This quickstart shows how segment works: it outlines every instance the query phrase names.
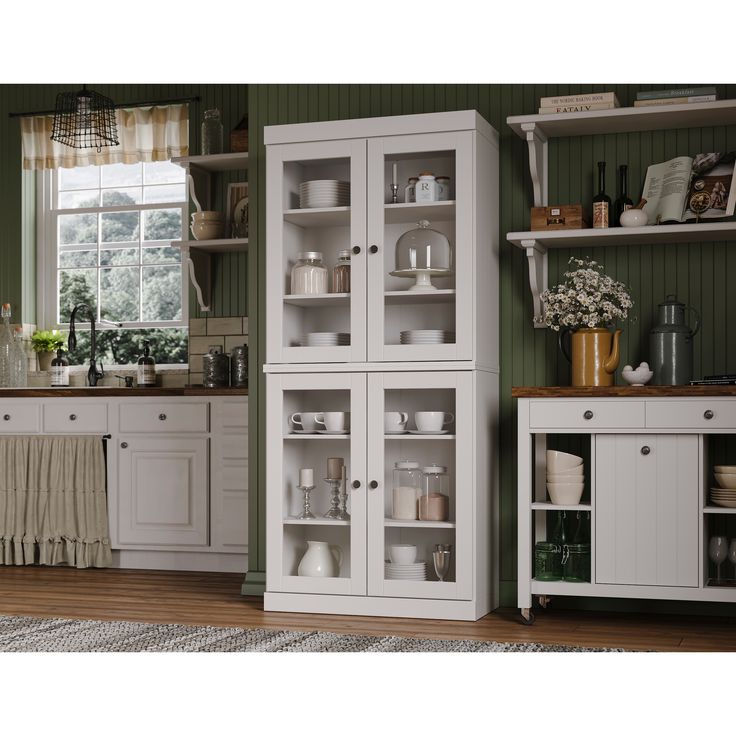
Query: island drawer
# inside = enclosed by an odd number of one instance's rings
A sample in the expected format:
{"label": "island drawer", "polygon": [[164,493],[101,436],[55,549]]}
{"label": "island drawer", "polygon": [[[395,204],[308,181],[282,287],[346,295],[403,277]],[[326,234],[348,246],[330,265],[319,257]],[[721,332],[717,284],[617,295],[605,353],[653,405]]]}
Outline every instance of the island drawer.
{"label": "island drawer", "polygon": [[645,403],[641,401],[625,402],[617,401],[554,399],[530,401],[530,424],[531,428],[550,429],[578,429],[582,430],[640,428],[645,427]]}
{"label": "island drawer", "polygon": [[690,430],[709,429],[717,430],[736,427],[736,399],[713,398],[711,399],[680,401],[667,400],[647,402],[646,417],[647,427],[658,428],[682,428]]}
{"label": "island drawer", "polygon": [[106,403],[82,403],[78,401],[70,401],[61,399],[52,403],[44,404],[43,411],[43,431],[47,433],[102,434],[108,432],[108,412]]}
{"label": "island drawer", "polygon": [[120,406],[120,432],[153,433],[204,433],[208,431],[208,402],[179,402],[175,403],[153,402],[147,402],[143,404],[129,404]]}
{"label": "island drawer", "polygon": [[6,401],[0,404],[0,433],[5,434],[19,434],[35,433],[39,432],[40,426],[40,404],[36,403],[16,403]]}

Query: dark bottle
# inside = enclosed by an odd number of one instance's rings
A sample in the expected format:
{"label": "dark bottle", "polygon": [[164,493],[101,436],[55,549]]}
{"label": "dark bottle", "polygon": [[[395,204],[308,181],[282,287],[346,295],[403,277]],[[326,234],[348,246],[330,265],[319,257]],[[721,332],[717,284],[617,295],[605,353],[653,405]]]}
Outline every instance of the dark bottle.
{"label": "dark bottle", "polygon": [[56,357],[51,361],[50,380],[50,385],[53,387],[69,387],[69,363],[67,359],[63,357],[63,350],[58,348]]}
{"label": "dark bottle", "polygon": [[602,160],[598,165],[599,191],[593,198],[593,228],[608,228],[610,224],[611,199],[605,192],[605,169],[606,163]]}
{"label": "dark bottle", "polygon": [[628,169],[627,165],[619,165],[619,177],[618,196],[613,205],[613,226],[617,227],[620,226],[620,217],[623,212],[633,207],[633,203],[628,194]]}
{"label": "dark bottle", "polygon": [[139,387],[152,387],[156,385],[156,377],[155,362],[154,358],[150,356],[150,343],[147,339],[143,341],[144,350],[143,355],[139,357],[137,367],[137,382]]}

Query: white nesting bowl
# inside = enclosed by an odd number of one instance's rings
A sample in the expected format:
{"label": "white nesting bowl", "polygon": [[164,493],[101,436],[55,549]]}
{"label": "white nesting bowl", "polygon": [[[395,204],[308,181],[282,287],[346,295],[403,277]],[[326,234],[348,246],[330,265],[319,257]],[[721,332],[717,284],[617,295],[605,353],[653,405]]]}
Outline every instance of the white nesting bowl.
{"label": "white nesting bowl", "polygon": [[414,564],[416,560],[417,549],[416,545],[408,544],[395,544],[390,546],[390,558],[392,563],[397,564]]}
{"label": "white nesting bowl", "polygon": [[191,218],[193,222],[202,221],[210,221],[214,220],[219,221],[224,221],[224,216],[222,212],[216,211],[208,211],[205,210],[201,211],[192,213]]}
{"label": "white nesting bowl", "polygon": [[554,505],[576,505],[580,503],[584,488],[584,481],[577,483],[547,483],[547,487],[551,501]]}
{"label": "white nesting bowl", "polygon": [[547,468],[548,472],[555,474],[583,465],[583,458],[572,454],[554,450],[547,450],[546,456],[547,462]]}
{"label": "white nesting bowl", "polygon": [[568,478],[567,482],[571,482],[584,474],[584,465],[582,464],[573,468],[560,470],[553,472],[548,466],[547,471],[547,477],[554,476],[559,476]]}
{"label": "white nesting bowl", "polygon": [[714,468],[715,473],[728,474],[736,474],[736,466],[722,465],[715,465]]}
{"label": "white nesting bowl", "polygon": [[714,473],[716,480],[721,488],[730,489],[736,489],[736,474],[724,473]]}
{"label": "white nesting bowl", "polygon": [[585,479],[582,473],[578,475],[552,474],[547,474],[546,479],[548,484],[551,483],[572,484],[576,484],[584,481]]}

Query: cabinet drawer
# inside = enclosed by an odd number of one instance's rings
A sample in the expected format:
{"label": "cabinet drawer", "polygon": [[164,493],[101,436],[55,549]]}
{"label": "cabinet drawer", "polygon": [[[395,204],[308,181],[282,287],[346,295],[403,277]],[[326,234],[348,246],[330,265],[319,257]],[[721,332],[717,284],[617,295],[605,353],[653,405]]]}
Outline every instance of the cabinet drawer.
{"label": "cabinet drawer", "polygon": [[647,427],[660,428],[713,429],[736,428],[736,400],[725,400],[720,398],[715,400],[681,401],[651,401],[646,403],[646,419]]}
{"label": "cabinet drawer", "polygon": [[73,401],[62,400],[43,405],[43,431],[47,433],[72,433],[77,434],[106,433],[108,428],[106,403],[82,404]]}
{"label": "cabinet drawer", "polygon": [[4,434],[9,433],[13,434],[22,433],[38,433],[40,426],[40,404],[15,404],[7,403],[0,404],[0,433]]}
{"label": "cabinet drawer", "polygon": [[203,433],[208,431],[208,402],[190,403],[148,403],[126,405],[120,406],[120,432],[152,433]]}
{"label": "cabinet drawer", "polygon": [[645,402],[628,402],[591,400],[543,400],[530,402],[530,425],[534,428],[578,428],[584,431],[607,428],[643,428],[645,424]]}

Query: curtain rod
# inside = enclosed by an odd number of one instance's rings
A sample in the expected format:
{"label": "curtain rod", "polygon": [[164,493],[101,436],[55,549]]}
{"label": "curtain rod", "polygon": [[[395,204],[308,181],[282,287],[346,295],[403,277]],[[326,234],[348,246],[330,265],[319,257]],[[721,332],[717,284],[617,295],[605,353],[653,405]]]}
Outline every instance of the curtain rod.
{"label": "curtain rod", "polygon": [[[145,107],[157,105],[164,105],[188,102],[199,102],[201,98],[198,96],[185,97],[169,99],[148,101],[114,104],[114,108],[122,108]],[[12,112],[8,114],[9,118],[48,115],[54,114],[56,110],[46,110],[44,111],[23,112],[19,113]]]}

